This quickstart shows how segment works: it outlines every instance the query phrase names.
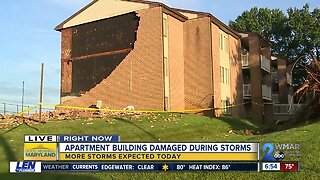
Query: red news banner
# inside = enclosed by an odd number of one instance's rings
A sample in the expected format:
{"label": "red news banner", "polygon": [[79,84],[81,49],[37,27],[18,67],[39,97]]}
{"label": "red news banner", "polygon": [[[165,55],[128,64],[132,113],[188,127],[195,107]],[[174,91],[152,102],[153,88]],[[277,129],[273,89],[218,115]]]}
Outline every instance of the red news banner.
{"label": "red news banner", "polygon": [[262,171],[297,171],[295,172],[300,171],[300,166],[299,162],[263,162],[262,165]]}
{"label": "red news banner", "polygon": [[281,162],[280,165],[280,171],[299,171],[299,162]]}

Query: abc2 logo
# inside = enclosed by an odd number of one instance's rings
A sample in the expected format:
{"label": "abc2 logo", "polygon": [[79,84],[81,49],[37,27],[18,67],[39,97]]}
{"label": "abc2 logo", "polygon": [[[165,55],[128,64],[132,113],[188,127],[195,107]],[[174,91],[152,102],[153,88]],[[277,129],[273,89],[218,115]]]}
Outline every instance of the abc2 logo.
{"label": "abc2 logo", "polygon": [[280,151],[276,151],[273,155],[273,153],[275,149],[272,143],[265,143],[262,148],[263,153],[264,152],[267,151],[267,152],[263,158],[262,161],[282,161],[285,157],[284,153]]}

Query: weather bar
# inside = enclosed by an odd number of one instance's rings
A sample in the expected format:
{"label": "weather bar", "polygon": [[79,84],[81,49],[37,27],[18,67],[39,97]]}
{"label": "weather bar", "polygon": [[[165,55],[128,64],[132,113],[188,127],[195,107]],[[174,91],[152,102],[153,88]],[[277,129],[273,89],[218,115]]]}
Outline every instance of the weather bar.
{"label": "weather bar", "polygon": [[121,163],[116,164],[110,163],[53,163],[41,162],[41,172],[67,171],[76,172],[84,172],[93,171],[97,172],[110,171],[118,171],[116,172],[123,171],[176,171],[174,172],[181,171],[258,171],[258,163],[149,163],[147,164],[143,163],[139,164],[135,163]]}

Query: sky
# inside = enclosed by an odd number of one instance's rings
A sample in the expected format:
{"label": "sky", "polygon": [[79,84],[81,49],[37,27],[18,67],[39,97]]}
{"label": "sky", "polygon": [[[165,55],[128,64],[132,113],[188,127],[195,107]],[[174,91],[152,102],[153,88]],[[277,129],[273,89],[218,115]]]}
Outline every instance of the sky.
{"label": "sky", "polygon": [[[2,0],[0,7],[0,61],[1,65],[0,76],[0,114],[2,109],[1,103],[6,103],[21,104],[22,88],[23,80],[25,84],[25,95],[24,102],[29,105],[33,105],[39,103],[40,75],[41,62],[44,62],[44,82],[43,101],[46,103],[59,103],[60,89],[60,57],[61,37],[60,32],[55,31],[54,28],[63,21],[90,2],[92,0]],[[259,7],[278,8],[285,10],[290,7],[296,7],[301,8],[305,3],[309,3],[311,8],[320,7],[320,0],[259,0],[222,0],[218,1],[212,0],[158,0],[172,7],[208,12],[227,24],[229,20],[233,20],[244,11],[250,9],[255,6]]]}

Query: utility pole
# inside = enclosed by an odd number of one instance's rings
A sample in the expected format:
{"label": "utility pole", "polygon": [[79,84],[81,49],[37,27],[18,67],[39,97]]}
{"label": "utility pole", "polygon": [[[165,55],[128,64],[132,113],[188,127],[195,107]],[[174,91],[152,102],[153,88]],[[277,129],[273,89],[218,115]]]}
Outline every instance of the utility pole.
{"label": "utility pole", "polygon": [[42,122],[41,118],[42,112],[42,101],[43,87],[43,75],[44,63],[42,63],[41,68],[41,74],[40,89],[40,99],[39,114],[39,122]]}
{"label": "utility pole", "polygon": [[24,109],[24,80],[23,82],[22,95],[22,113]]}

